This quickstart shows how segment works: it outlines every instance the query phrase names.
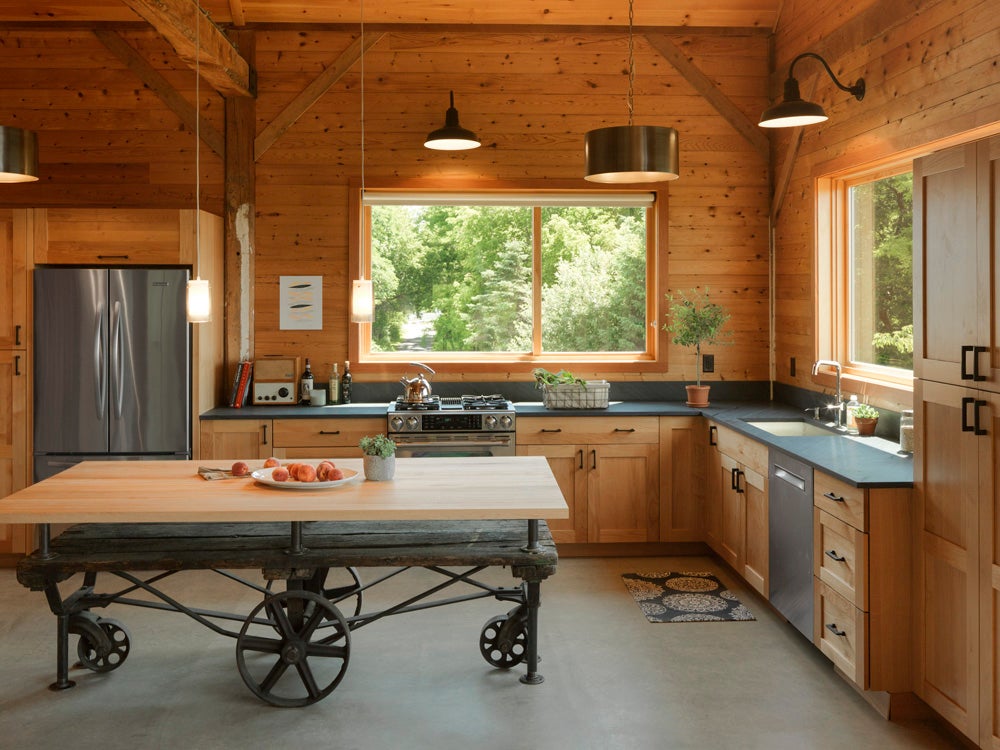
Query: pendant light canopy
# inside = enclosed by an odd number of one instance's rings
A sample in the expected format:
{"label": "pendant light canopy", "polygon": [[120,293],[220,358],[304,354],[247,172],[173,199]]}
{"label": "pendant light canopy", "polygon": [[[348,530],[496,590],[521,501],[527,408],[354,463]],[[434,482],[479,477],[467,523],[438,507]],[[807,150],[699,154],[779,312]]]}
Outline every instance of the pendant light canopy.
{"label": "pendant light canopy", "polygon": [[796,57],[790,65],[788,77],[784,84],[784,96],[781,102],[770,107],[763,112],[758,126],[769,128],[797,127],[826,121],[828,117],[822,107],[818,104],[802,100],[798,82],[793,73],[795,65],[799,60],[809,57],[819,60],[837,87],[851,94],[859,101],[863,100],[866,90],[865,80],[861,78],[853,86],[846,86],[837,79],[827,62],[818,54],[807,52]]}
{"label": "pendant light canopy", "polygon": [[188,280],[186,292],[186,301],[187,319],[189,323],[201,323],[210,322],[212,309],[210,285],[209,280],[200,280],[200,226],[201,222],[200,209],[200,148],[201,142],[200,129],[200,25],[202,10],[199,2],[197,8],[196,37],[196,66],[195,106],[196,126],[195,130],[196,142],[195,146],[196,210],[195,220],[196,236],[196,278]]}
{"label": "pendant light canopy", "polygon": [[0,183],[10,183],[38,181],[38,165],[37,140],[35,132],[11,126],[0,126]]}
{"label": "pendant light canopy", "polygon": [[454,92],[450,91],[450,105],[446,113],[445,124],[442,128],[432,131],[427,137],[424,144],[425,147],[436,150],[466,150],[478,148],[481,144],[475,133],[460,126],[458,112],[454,105]]}
{"label": "pendant light canopy", "polygon": [[628,35],[628,90],[627,95],[628,125],[609,127],[589,131],[585,138],[585,180],[602,183],[643,183],[673,180],[679,178],[679,152],[678,133],[674,128],[659,126],[633,126],[634,100],[633,92],[635,72],[633,34],[633,0],[629,0]]}

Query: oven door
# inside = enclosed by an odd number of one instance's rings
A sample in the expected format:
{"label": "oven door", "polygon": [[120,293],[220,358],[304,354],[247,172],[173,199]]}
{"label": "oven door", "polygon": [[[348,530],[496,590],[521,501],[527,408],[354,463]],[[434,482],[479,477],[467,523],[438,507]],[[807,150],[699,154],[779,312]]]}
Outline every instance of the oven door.
{"label": "oven door", "polygon": [[472,457],[511,456],[515,455],[514,433],[416,433],[414,434],[391,434],[390,436],[397,444],[396,456],[401,457]]}

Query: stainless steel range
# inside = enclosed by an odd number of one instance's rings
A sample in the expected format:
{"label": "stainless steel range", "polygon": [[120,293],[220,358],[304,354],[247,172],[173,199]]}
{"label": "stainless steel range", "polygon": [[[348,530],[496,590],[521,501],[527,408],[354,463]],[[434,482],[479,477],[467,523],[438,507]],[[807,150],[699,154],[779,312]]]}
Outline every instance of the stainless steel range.
{"label": "stainless steel range", "polygon": [[435,396],[413,401],[401,397],[389,405],[387,416],[387,433],[397,444],[397,457],[459,456],[515,456],[515,409],[510,401],[499,395],[481,396],[441,397]]}

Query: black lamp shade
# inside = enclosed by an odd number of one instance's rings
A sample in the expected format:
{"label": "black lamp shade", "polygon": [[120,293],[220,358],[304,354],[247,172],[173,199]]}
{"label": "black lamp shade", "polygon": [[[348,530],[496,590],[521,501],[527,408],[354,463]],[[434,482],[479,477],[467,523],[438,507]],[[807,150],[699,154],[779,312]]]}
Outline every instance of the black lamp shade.
{"label": "black lamp shade", "polygon": [[673,128],[658,126],[616,126],[589,131],[586,135],[585,144],[586,180],[603,183],[631,183],[668,181],[679,178],[679,159],[678,132]]}
{"label": "black lamp shade", "polygon": [[446,121],[444,127],[432,131],[427,137],[424,144],[425,147],[437,150],[464,150],[478,148],[481,144],[475,133],[460,126],[458,112],[454,105],[454,93],[450,92],[450,106],[446,112]]}

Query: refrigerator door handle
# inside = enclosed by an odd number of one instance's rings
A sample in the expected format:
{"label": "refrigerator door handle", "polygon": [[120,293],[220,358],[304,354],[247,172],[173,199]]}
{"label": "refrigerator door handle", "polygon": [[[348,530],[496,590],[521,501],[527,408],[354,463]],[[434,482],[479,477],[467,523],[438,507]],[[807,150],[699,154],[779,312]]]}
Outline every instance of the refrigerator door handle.
{"label": "refrigerator door handle", "polygon": [[111,367],[113,378],[113,385],[115,416],[121,419],[124,399],[124,363],[122,333],[122,319],[120,302],[116,301],[113,306],[112,319],[113,330],[112,335],[112,358]]}
{"label": "refrigerator door handle", "polygon": [[106,355],[103,344],[103,330],[104,312],[99,307],[95,319],[93,352],[94,356],[95,388],[95,402],[98,408],[98,418],[103,418],[105,413],[106,401],[105,363]]}

